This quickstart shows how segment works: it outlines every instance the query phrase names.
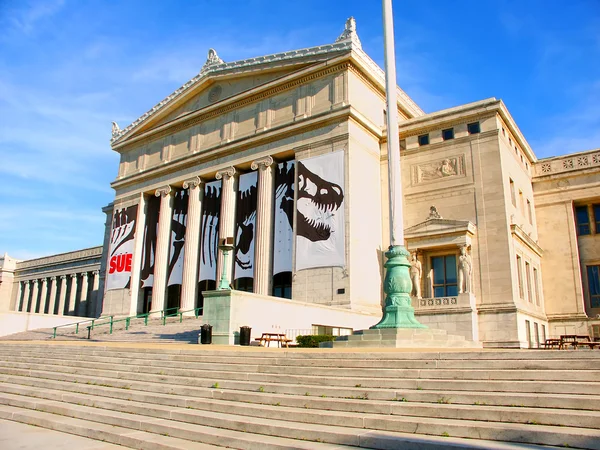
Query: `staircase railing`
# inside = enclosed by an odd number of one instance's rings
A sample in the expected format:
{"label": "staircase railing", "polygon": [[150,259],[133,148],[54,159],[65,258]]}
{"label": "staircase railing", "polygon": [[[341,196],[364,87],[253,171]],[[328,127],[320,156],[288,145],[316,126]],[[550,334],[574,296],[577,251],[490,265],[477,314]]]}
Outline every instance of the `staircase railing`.
{"label": "staircase railing", "polygon": [[79,334],[80,325],[88,324],[86,328],[88,332],[88,340],[90,337],[91,331],[102,326],[108,326],[109,330],[108,334],[112,334],[114,329],[114,325],[125,321],[125,330],[128,330],[133,320],[143,320],[144,326],[148,325],[149,318],[160,313],[160,321],[163,326],[166,325],[167,317],[179,317],[179,322],[183,322],[183,317],[189,313],[193,313],[196,320],[202,313],[203,308],[201,307],[183,311],[176,307],[159,311],[136,315],[123,318],[115,319],[113,315],[96,319],[89,319],[77,322],[57,326],[53,328],[53,338],[57,338],[57,329],[62,328],[75,327],[75,334]]}

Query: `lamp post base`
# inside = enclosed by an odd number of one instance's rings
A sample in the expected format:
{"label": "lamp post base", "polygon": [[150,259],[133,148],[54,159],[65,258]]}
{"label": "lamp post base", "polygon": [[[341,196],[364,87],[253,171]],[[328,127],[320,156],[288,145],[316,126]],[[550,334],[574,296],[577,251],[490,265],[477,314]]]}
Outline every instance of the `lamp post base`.
{"label": "lamp post base", "polygon": [[391,328],[428,328],[416,319],[414,315],[414,309],[411,304],[410,294],[412,290],[412,282],[410,278],[409,269],[411,265],[408,259],[410,255],[408,251],[402,246],[390,246],[388,250],[385,254],[388,259],[384,266],[387,270],[384,282],[384,291],[386,294],[385,306],[383,316],[380,322],[370,328],[372,329]]}

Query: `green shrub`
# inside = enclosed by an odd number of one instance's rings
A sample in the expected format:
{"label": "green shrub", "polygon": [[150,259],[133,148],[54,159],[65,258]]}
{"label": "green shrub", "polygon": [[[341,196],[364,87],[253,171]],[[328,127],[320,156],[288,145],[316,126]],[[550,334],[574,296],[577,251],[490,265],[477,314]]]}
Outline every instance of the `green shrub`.
{"label": "green shrub", "polygon": [[300,335],[295,338],[299,347],[304,348],[318,348],[320,342],[334,341],[335,337],[331,335]]}

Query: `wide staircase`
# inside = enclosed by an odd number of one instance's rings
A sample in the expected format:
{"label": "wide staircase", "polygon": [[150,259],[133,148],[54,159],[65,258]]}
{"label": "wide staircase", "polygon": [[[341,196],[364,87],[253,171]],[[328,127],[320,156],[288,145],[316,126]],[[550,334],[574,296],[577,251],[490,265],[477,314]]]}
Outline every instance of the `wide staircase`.
{"label": "wide staircase", "polygon": [[543,445],[574,448],[600,449],[600,350],[557,351],[553,350],[457,351],[453,352],[351,351],[192,346],[158,348],[139,344],[5,343],[0,344],[0,418],[12,420],[140,449],[205,449],[221,447],[268,450],[293,449],[475,449],[539,448]]}

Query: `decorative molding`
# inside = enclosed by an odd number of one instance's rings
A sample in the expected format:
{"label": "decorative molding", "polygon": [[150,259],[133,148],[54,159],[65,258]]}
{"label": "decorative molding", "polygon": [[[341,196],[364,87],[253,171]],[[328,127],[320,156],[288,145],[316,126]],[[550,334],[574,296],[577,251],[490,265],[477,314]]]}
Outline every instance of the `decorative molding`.
{"label": "decorative molding", "polygon": [[22,270],[38,266],[43,266],[52,265],[60,263],[70,262],[84,259],[88,259],[101,256],[103,247],[101,246],[70,252],[52,256],[23,261],[17,263],[17,270],[21,271]]}
{"label": "decorative molding", "polygon": [[251,163],[251,169],[254,170],[260,169],[261,170],[265,170],[273,164],[274,162],[273,158],[270,156],[265,156],[267,157],[260,158],[256,160]]}
{"label": "decorative molding", "polygon": [[531,250],[540,257],[544,256],[543,255],[543,250],[519,225],[515,224],[510,225],[511,230],[511,234],[515,236],[521,243]]}
{"label": "decorative molding", "polygon": [[430,212],[427,218],[428,220],[431,219],[443,219],[443,217],[438,212],[436,207],[432,205],[430,208]]}
{"label": "decorative molding", "polygon": [[216,172],[215,178],[220,181],[223,177],[226,180],[232,177],[236,174],[236,170],[235,167],[231,166]]}
{"label": "decorative molding", "polygon": [[412,185],[416,185],[424,183],[436,182],[442,179],[466,175],[465,162],[465,156],[464,155],[453,156],[429,163],[412,165],[411,170]]}
{"label": "decorative molding", "polygon": [[156,197],[164,197],[170,194],[172,190],[170,186],[166,186],[156,189],[155,194]]}
{"label": "decorative molding", "polygon": [[600,149],[596,149],[591,151],[556,157],[539,161],[535,165],[535,176],[545,176],[574,171],[600,167]]}
{"label": "decorative molding", "polygon": [[183,189],[188,189],[192,190],[197,188],[203,183],[202,179],[198,176],[195,176],[194,178],[188,179],[183,182]]}
{"label": "decorative molding", "polygon": [[115,122],[113,120],[112,125],[112,135],[113,139],[114,137],[119,135],[121,131],[119,125]]}

